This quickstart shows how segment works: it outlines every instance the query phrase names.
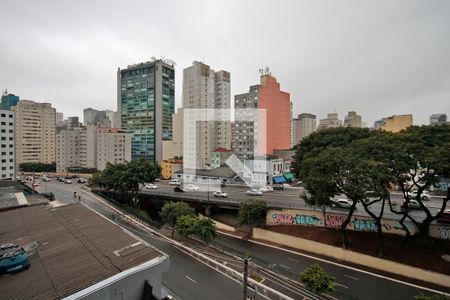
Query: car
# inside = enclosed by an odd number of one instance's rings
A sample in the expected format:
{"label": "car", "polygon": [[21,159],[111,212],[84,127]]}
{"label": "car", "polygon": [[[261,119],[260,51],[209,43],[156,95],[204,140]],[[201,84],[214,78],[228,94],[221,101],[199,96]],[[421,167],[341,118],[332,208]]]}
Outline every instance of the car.
{"label": "car", "polygon": [[336,207],[345,208],[349,208],[351,207],[353,203],[352,201],[348,199],[343,198],[341,199],[333,200],[334,204]]}
{"label": "car", "polygon": [[263,194],[264,193],[260,191],[262,190],[254,189],[250,189],[249,191],[248,189],[246,193],[249,195],[254,196],[262,196]]}
{"label": "car", "polygon": [[50,181],[50,178],[46,177],[42,177],[42,181],[46,182]]}
{"label": "car", "polygon": [[174,192],[185,192],[181,187],[177,186],[174,188]]}
{"label": "car", "polygon": [[156,189],[158,188],[155,184],[151,183],[146,183],[144,187],[147,189]]}
{"label": "car", "polygon": [[[421,209],[421,207],[418,201],[414,199],[410,199],[408,204],[408,208],[413,209]],[[406,206],[406,200],[404,200],[402,206],[402,208],[405,208]]]}
{"label": "car", "polygon": [[40,183],[39,182],[35,182],[31,185],[34,187],[36,187],[40,186]]}
{"label": "car", "polygon": [[225,192],[220,191],[216,191],[215,193],[214,191],[214,197],[223,198],[227,198],[228,196],[229,195]]}
{"label": "car", "polygon": [[264,193],[265,192],[273,192],[274,189],[270,186],[264,186],[260,188],[260,191]]}
{"label": "car", "polygon": [[72,184],[72,181],[69,179],[64,179],[64,183],[67,184]]}
{"label": "car", "polygon": [[174,185],[179,186],[181,183],[182,182],[178,179],[172,179],[169,183],[169,185]]}
{"label": "car", "polygon": [[447,209],[443,211],[438,217],[437,222],[444,223],[450,223],[450,209]]}
{"label": "car", "polygon": [[87,182],[86,179],[83,178],[79,178],[77,181],[77,183],[81,183],[82,184]]}
{"label": "car", "polygon": [[59,176],[57,177],[57,181],[64,182],[64,178]]}
{"label": "car", "polygon": [[189,184],[183,188],[187,191],[198,191],[199,189],[199,187],[193,184]]}
{"label": "car", "polygon": [[[422,191],[421,196],[421,200],[422,200],[426,201],[430,199],[430,193],[429,195],[428,191]],[[410,198],[411,199],[416,199],[417,195],[417,191],[415,190],[410,192],[409,191],[408,195]]]}

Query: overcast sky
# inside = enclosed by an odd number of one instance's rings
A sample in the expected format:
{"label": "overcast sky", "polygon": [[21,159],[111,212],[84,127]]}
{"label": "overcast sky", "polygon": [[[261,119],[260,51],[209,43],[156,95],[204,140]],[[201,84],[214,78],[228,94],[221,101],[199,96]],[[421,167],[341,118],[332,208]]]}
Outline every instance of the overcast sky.
{"label": "overcast sky", "polygon": [[374,120],[394,114],[413,113],[415,124],[428,124],[430,114],[443,112],[450,116],[450,1],[390,1],[342,1],[228,1],[61,1],[41,1],[0,0],[0,87],[25,99],[50,102],[66,117],[74,115],[82,116],[82,108],[116,109],[116,68],[162,56],[176,61],[176,107],[181,106],[182,69],[191,65],[193,60],[200,60],[217,70],[223,69],[231,72],[232,84],[232,95],[247,92],[250,85],[259,83],[259,68],[267,66],[280,83],[283,90],[291,94],[294,115],[303,112],[315,113],[321,119],[329,112],[337,111],[341,120],[348,110],[354,110],[363,116],[363,121],[372,126]]}

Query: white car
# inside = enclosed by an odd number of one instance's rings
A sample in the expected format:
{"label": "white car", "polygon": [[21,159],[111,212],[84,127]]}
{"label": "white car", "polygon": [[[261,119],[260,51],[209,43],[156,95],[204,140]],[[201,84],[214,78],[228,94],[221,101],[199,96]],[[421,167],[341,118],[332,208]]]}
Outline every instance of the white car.
{"label": "white car", "polygon": [[336,206],[338,207],[345,208],[350,208],[352,205],[352,201],[348,199],[338,199],[333,201]]}
{"label": "white car", "polygon": [[179,179],[172,179],[169,183],[169,185],[173,185],[178,186],[182,183],[181,182]]}
{"label": "white car", "polygon": [[151,183],[147,183],[146,185],[145,183],[145,188],[148,189],[156,189],[158,188],[155,184]]}
{"label": "white car", "polygon": [[265,192],[273,192],[273,188],[270,186],[264,186],[260,188],[260,191],[264,193]]}
{"label": "white car", "polygon": [[[421,209],[421,207],[417,200],[411,199],[410,199],[408,204],[408,208],[413,209]],[[404,199],[402,207],[405,208],[406,206],[406,202]]]}
{"label": "white car", "polygon": [[198,191],[199,189],[199,187],[193,184],[189,184],[183,188],[187,191]]}
{"label": "white car", "polygon": [[215,191],[217,192],[214,192],[214,197],[225,198],[229,197],[228,196],[228,194],[224,192],[219,191]]}
{"label": "white car", "polygon": [[248,189],[246,193],[249,195],[254,196],[262,196],[263,194],[264,193],[260,190],[254,189],[250,189],[249,191]]}
{"label": "white car", "polygon": [[[422,191],[421,196],[421,200],[424,200],[425,201],[430,199],[430,195],[429,195],[428,191]],[[411,199],[416,199],[417,195],[417,191],[415,190],[410,192],[409,191],[408,195],[410,198]]]}
{"label": "white car", "polygon": [[66,184],[72,184],[72,181],[68,179],[65,179],[64,182]]}
{"label": "white car", "polygon": [[42,177],[42,181],[46,182],[50,181],[50,178],[46,177]]}

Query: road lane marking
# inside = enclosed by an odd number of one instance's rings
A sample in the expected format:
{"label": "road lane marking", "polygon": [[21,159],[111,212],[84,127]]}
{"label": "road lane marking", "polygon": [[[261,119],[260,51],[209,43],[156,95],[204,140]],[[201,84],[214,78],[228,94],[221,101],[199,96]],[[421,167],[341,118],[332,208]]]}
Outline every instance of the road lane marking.
{"label": "road lane marking", "polygon": [[359,279],[348,275],[344,274],[344,278],[345,277],[358,281],[359,281]]}
{"label": "road lane marking", "polygon": [[279,264],[279,266],[289,269],[290,269],[292,268],[281,264]]}
{"label": "road lane marking", "polygon": [[185,275],[186,278],[195,283],[197,283],[197,281],[196,281],[187,275]]}
{"label": "road lane marking", "polygon": [[336,283],[336,285],[344,288],[349,289],[349,287],[338,283]]}
{"label": "road lane marking", "polygon": [[288,259],[292,261],[299,262],[299,260],[291,258],[288,257]]}

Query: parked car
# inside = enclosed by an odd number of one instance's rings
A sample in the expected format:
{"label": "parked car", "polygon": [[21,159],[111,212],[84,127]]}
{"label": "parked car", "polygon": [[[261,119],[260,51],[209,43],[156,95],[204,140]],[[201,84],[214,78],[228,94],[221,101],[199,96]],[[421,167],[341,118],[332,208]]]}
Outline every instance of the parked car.
{"label": "parked car", "polygon": [[199,189],[199,187],[193,184],[189,184],[183,188],[187,191],[198,191]]}
{"label": "parked car", "polygon": [[264,186],[260,188],[260,191],[264,193],[265,192],[273,192],[274,189],[270,186]]}
{"label": "parked car", "polygon": [[227,196],[229,195],[225,192],[220,191],[216,191],[215,193],[214,191],[214,197],[225,198],[229,197]]}
{"label": "parked car", "polygon": [[[430,199],[430,193],[429,195],[428,191],[422,191],[421,196],[421,200],[424,200],[425,201]],[[408,194],[411,200],[412,199],[416,199],[417,195],[417,191],[414,190],[414,191],[409,192]]]}
{"label": "parked car", "polygon": [[69,179],[64,179],[64,183],[67,184],[72,184],[72,181]]}
{"label": "parked car", "polygon": [[57,181],[64,182],[64,178],[63,177],[59,177],[58,175],[57,180]]}
{"label": "parked car", "polygon": [[249,195],[254,196],[261,196],[263,195],[263,191],[262,193],[261,190],[254,189],[250,189],[249,191],[248,189],[246,193]]}
{"label": "parked car", "polygon": [[174,188],[174,192],[185,192],[181,187],[177,186]]}
{"label": "parked car", "polygon": [[347,199],[339,199],[335,200],[332,200],[334,203],[336,207],[345,208],[350,208],[352,205],[353,204],[351,200]]}
{"label": "parked car", "polygon": [[[408,204],[408,208],[413,209],[421,209],[421,207],[418,201],[414,199],[410,199]],[[402,206],[402,208],[406,208],[406,200],[404,200]]]}
{"label": "parked car", "polygon": [[443,211],[438,217],[437,222],[444,223],[450,223],[450,209],[447,209]]}
{"label": "parked car", "polygon": [[82,184],[87,182],[86,179],[82,178],[79,178],[77,181],[77,182]]}
{"label": "parked car", "polygon": [[146,183],[144,187],[147,189],[156,189],[158,188],[155,184],[151,183]]}
{"label": "parked car", "polygon": [[172,179],[169,183],[169,185],[175,185],[177,186],[181,184],[181,181],[178,179]]}

